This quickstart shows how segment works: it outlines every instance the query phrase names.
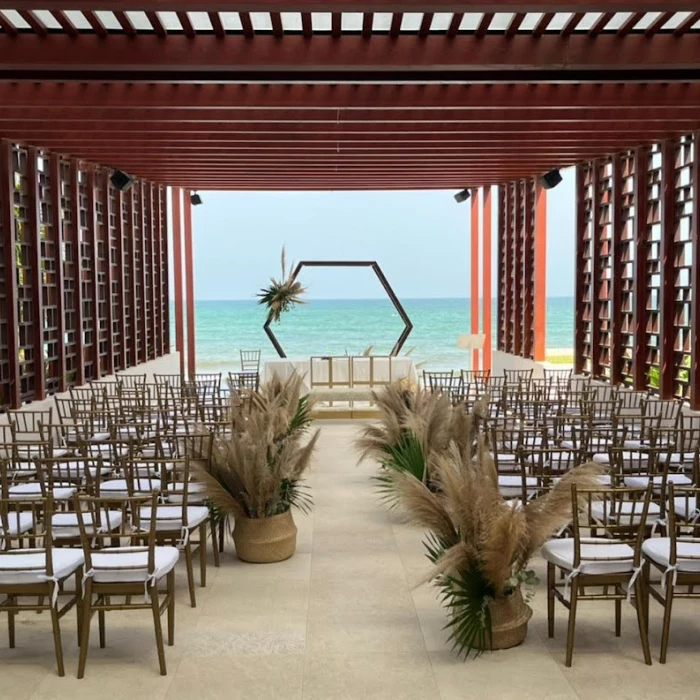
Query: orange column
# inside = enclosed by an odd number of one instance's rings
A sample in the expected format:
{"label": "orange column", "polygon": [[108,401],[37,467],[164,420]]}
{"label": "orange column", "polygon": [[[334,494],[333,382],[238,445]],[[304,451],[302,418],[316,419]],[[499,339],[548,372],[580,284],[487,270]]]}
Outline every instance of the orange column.
{"label": "orange column", "polygon": [[181,212],[182,190],[178,188],[172,188],[172,231],[173,245],[175,313],[175,326],[176,350],[180,356],[180,374],[184,376],[185,361],[184,350],[184,328],[183,305],[182,244],[181,219]]}
{"label": "orange column", "polygon": [[184,196],[184,234],[185,256],[186,302],[187,330],[187,361],[188,375],[192,380],[196,372],[195,339],[194,287],[193,253],[192,236],[192,208],[189,191]]}
{"label": "orange column", "polygon": [[[471,260],[472,264],[471,271],[471,332],[475,335],[479,333],[479,211],[478,204],[479,189],[473,189],[471,195]],[[473,350],[472,365],[472,369],[479,369],[479,353],[477,349]]]}
{"label": "orange column", "polygon": [[491,186],[487,186],[482,189],[483,219],[483,259],[482,263],[483,285],[483,326],[484,334],[483,357],[483,369],[491,370],[492,336],[492,273],[491,250],[492,246],[491,239],[492,215]]}
{"label": "orange column", "polygon": [[534,296],[534,360],[541,362],[546,360],[546,289],[547,229],[546,225],[547,205],[547,191],[537,182],[536,186],[535,223]]}

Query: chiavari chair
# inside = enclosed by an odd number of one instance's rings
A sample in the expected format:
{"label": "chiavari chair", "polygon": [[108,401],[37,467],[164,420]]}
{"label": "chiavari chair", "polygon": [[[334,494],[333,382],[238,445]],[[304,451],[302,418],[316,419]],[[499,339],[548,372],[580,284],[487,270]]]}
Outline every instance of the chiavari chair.
{"label": "chiavari chair", "polygon": [[261,354],[261,350],[240,350],[240,354],[241,372],[250,372],[259,373],[260,368]]}
{"label": "chiavari chair", "polygon": [[147,382],[147,375],[145,374],[117,374],[117,382],[121,389],[141,389],[145,387]]}
{"label": "chiavari chair", "polygon": [[544,378],[551,387],[568,387],[572,377],[572,369],[563,369],[543,368],[543,374]]}
{"label": "chiavari chair", "polygon": [[528,385],[533,376],[533,369],[504,369],[505,385],[515,386]]}
{"label": "chiavari chair", "polygon": [[[0,611],[8,614],[9,647],[16,648],[16,617],[18,613],[30,611],[50,613],[58,676],[65,676],[60,621],[81,599],[84,556],[80,549],[66,548],[55,548],[52,528],[53,498],[49,496],[28,501],[0,497],[0,594],[6,597],[0,605]],[[75,588],[70,592],[62,585],[71,577],[75,577]],[[67,603],[60,604],[60,597],[68,597]]]}
{"label": "chiavari chair", "polygon": [[609,403],[611,402],[618,403],[619,386],[617,385],[597,383],[595,384],[591,383],[589,392],[591,401],[595,403]]}

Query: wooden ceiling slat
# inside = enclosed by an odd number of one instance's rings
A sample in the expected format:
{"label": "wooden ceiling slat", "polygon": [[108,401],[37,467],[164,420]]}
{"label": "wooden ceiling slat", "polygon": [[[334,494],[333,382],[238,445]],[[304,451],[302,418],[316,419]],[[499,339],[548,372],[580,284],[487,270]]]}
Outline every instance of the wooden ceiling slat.
{"label": "wooden ceiling slat", "polygon": [[690,30],[694,24],[700,21],[700,12],[694,12],[689,15],[674,31],[674,36],[680,36],[684,34]]}
{"label": "wooden ceiling slat", "polygon": [[246,37],[254,37],[254,31],[252,23],[249,12],[240,12],[239,16],[242,27],[243,33]]}
{"label": "wooden ceiling slat", "polygon": [[156,35],[160,37],[164,37],[167,35],[167,31],[158,14],[156,11],[147,11],[146,13],[147,17],[151,24]]}
{"label": "wooden ceiling slat", "polygon": [[464,16],[464,13],[454,13],[448,29],[446,34],[450,37],[453,37],[457,35],[459,31],[460,26]]}
{"label": "wooden ceiling slat", "polygon": [[369,38],[372,33],[374,17],[374,12],[365,12],[363,15],[362,33],[365,38]]}
{"label": "wooden ceiling slat", "polygon": [[313,31],[312,18],[311,13],[307,12],[301,12],[302,27],[303,35],[309,39],[312,35]]}
{"label": "wooden ceiling slat", "polygon": [[342,14],[335,11],[332,15],[332,37],[340,37],[342,29]]}
{"label": "wooden ceiling slat", "polygon": [[675,13],[671,12],[662,12],[656,20],[654,20],[644,32],[646,36],[652,36],[656,33],[673,17]]}
{"label": "wooden ceiling slat", "polygon": [[61,26],[65,33],[73,37],[77,37],[79,33],[77,29],[64,12],[59,10],[55,10],[50,13]]}
{"label": "wooden ceiling slat", "polygon": [[209,12],[208,15],[210,22],[211,22],[214,34],[218,37],[225,37],[225,30],[219,12]]}
{"label": "wooden ceiling slat", "polygon": [[535,26],[532,31],[533,36],[537,37],[541,37],[545,32],[555,13],[549,12],[544,12]]}
{"label": "wooden ceiling slat", "polygon": [[192,39],[195,35],[195,31],[193,26],[186,11],[177,11],[177,16],[182,26],[184,34]]}
{"label": "wooden ceiling slat", "polygon": [[562,29],[560,34],[563,36],[570,36],[575,30],[579,23],[584,17],[585,13],[573,13]]}
{"label": "wooden ceiling slat", "polygon": [[644,14],[643,12],[635,12],[630,15],[621,26],[617,31],[617,35],[621,37],[625,36],[630,33],[636,24],[643,18]]}
{"label": "wooden ceiling slat", "polygon": [[281,17],[281,13],[277,12],[270,13],[272,26],[273,34],[278,37],[282,37],[284,33],[282,21]]}
{"label": "wooden ceiling slat", "polygon": [[394,37],[398,37],[400,33],[403,16],[402,11],[393,13],[390,30],[390,35]]}
{"label": "wooden ceiling slat", "polygon": [[475,31],[476,37],[484,37],[494,16],[494,13],[484,13],[480,21],[478,26]]}
{"label": "wooden ceiling slat", "polygon": [[0,29],[7,34],[12,37],[17,36],[18,32],[16,28],[5,16],[0,9]]}
{"label": "wooden ceiling slat", "polygon": [[124,11],[115,11],[114,14],[117,20],[124,31],[127,35],[131,37],[136,37],[137,33],[135,28],[128,16]]}
{"label": "wooden ceiling slat", "polygon": [[589,36],[596,36],[602,32],[609,21],[613,18],[615,13],[611,12],[602,13],[600,17],[596,20],[592,26],[589,31]]}
{"label": "wooden ceiling slat", "polygon": [[434,13],[430,12],[424,13],[419,31],[419,36],[423,37],[428,36],[431,28]]}
{"label": "wooden ceiling slat", "polygon": [[35,16],[31,10],[19,10],[20,15],[36,34],[43,37],[47,36],[47,27]]}
{"label": "wooden ceiling slat", "polygon": [[99,37],[103,38],[107,37],[108,33],[107,30],[101,21],[93,11],[84,11],[83,14],[88,22],[91,26],[94,31]]}
{"label": "wooden ceiling slat", "polygon": [[511,37],[515,36],[523,21],[525,17],[525,13],[516,13],[513,17],[508,27],[505,32],[506,36]]}

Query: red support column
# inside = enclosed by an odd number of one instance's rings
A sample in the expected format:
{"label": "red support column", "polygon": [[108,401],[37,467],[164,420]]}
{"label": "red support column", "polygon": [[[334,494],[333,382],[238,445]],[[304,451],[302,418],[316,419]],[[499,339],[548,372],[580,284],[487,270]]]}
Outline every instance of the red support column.
{"label": "red support column", "polygon": [[507,353],[513,353],[512,336],[512,316],[513,312],[512,297],[512,258],[513,254],[512,221],[512,209],[511,186],[509,182],[502,187],[504,198],[502,223],[505,246],[504,280],[500,291],[504,296],[504,322],[503,326],[504,346],[502,350]]}
{"label": "red support column", "polygon": [[126,300],[125,267],[124,234],[123,199],[123,192],[117,189],[115,200],[116,211],[115,226],[115,232],[117,240],[117,248],[118,266],[120,278],[120,283],[118,289],[118,296],[119,306],[118,316],[120,343],[120,350],[121,354],[120,363],[122,371],[128,366],[128,351],[126,339],[126,322],[125,318]]}
{"label": "red support column", "polygon": [[[471,309],[471,332],[474,336],[479,333],[479,214],[478,201],[479,189],[472,189],[471,194]],[[472,355],[472,369],[479,369],[479,351],[474,349]]]}
{"label": "red support column", "polygon": [[484,333],[483,356],[483,369],[490,371],[492,362],[492,264],[491,260],[492,240],[492,211],[491,186],[486,186],[482,189],[483,219],[483,247],[482,260],[483,288],[483,329]]}
{"label": "red support column", "polygon": [[584,272],[585,222],[585,171],[583,163],[576,166],[576,180],[575,184],[576,198],[576,239],[575,262],[575,317],[574,340],[574,374],[583,374],[585,362],[584,353],[585,336],[584,331],[584,311],[585,307],[584,290]]}
{"label": "red support column", "polygon": [[675,227],[675,140],[668,140],[662,144],[662,174],[661,189],[662,193],[661,212],[661,235],[660,318],[660,377],[659,394],[662,399],[672,399],[674,394],[674,313],[675,291],[674,245]]}
{"label": "red support column", "polygon": [[6,286],[6,315],[8,336],[7,340],[9,363],[10,396],[5,398],[9,403],[11,408],[19,408],[21,404],[20,392],[19,349],[19,331],[17,319],[17,272],[15,246],[16,238],[16,222],[14,214],[14,183],[13,146],[11,142],[2,139],[0,143],[0,186],[2,190],[2,229],[4,233],[4,247]]}
{"label": "red support column", "polygon": [[612,171],[611,234],[611,261],[610,283],[611,287],[610,344],[610,380],[612,384],[618,384],[622,382],[622,375],[624,348],[622,346],[622,289],[623,285],[622,236],[623,231],[622,212],[622,174],[621,159],[619,153],[611,157]]}
{"label": "red support column", "polygon": [[140,250],[140,282],[141,296],[140,300],[141,308],[141,313],[140,317],[141,325],[141,355],[138,362],[146,362],[148,359],[149,331],[149,321],[148,316],[149,310],[147,305],[148,295],[148,289],[146,283],[146,243],[149,232],[147,209],[148,209],[147,190],[145,183],[139,180],[139,198],[140,206],[139,210]]}
{"label": "red support column", "polygon": [[56,296],[57,350],[58,375],[59,379],[58,392],[66,392],[65,328],[64,305],[65,286],[64,281],[63,246],[63,219],[61,213],[61,162],[59,154],[50,154],[50,165],[51,229],[54,239],[54,244],[56,271]]}
{"label": "red support column", "polygon": [[137,365],[140,361],[138,351],[138,328],[137,330],[138,319],[136,297],[136,266],[135,262],[136,258],[135,254],[137,242],[135,236],[134,218],[135,204],[135,184],[127,192],[128,227],[127,236],[129,241],[130,269],[130,316],[131,346],[129,349],[129,359],[126,367],[132,367]]}
{"label": "red support column", "polygon": [[647,146],[637,148],[635,155],[634,201],[635,202],[634,237],[635,254],[633,278],[634,327],[633,374],[633,386],[635,390],[642,391],[646,389],[647,382],[646,361],[647,291],[647,264],[648,244],[646,232],[647,228],[647,208],[648,204],[647,177],[649,155]]}
{"label": "red support column", "polygon": [[28,235],[32,242],[31,248],[32,294],[32,326],[34,339],[33,346],[34,368],[34,400],[43,400],[46,395],[46,371],[44,359],[44,324],[43,319],[44,311],[43,307],[41,237],[41,216],[39,194],[38,151],[34,148],[27,148],[27,183],[29,204],[28,217]]}
{"label": "red support column", "polygon": [[189,193],[185,193],[184,200],[184,234],[185,256],[186,291],[187,332],[188,348],[187,358],[188,375],[192,380],[196,372],[196,358],[195,354],[196,348],[194,302],[194,281],[193,258],[192,229],[192,211]]}
{"label": "red support column", "polygon": [[93,298],[92,311],[92,379],[99,379],[102,375],[100,364],[99,342],[100,338],[99,297],[98,272],[98,249],[96,197],[96,178],[95,167],[91,165],[88,170],[88,233],[91,243],[90,247],[89,272]]}
{"label": "red support column", "polygon": [[80,179],[79,162],[73,158],[70,163],[71,191],[71,213],[73,240],[71,241],[74,257],[75,330],[76,350],[76,386],[85,385],[84,329],[83,324],[83,316],[82,253],[80,232],[81,228],[80,205]]}
{"label": "red support column", "polygon": [[110,171],[106,168],[101,171],[102,179],[103,238],[106,256],[106,281],[105,300],[106,322],[107,331],[106,338],[107,342],[106,373],[110,375],[115,372],[114,357],[114,325],[112,296],[113,280],[112,237],[111,221],[114,214],[111,209],[110,186]]}
{"label": "red support column", "polygon": [[162,211],[162,200],[160,194],[160,187],[151,185],[151,199],[154,209],[152,220],[153,224],[151,232],[151,276],[152,298],[153,328],[153,357],[158,357],[162,355],[162,317],[163,311],[161,303],[161,285],[162,263],[161,231]]}
{"label": "red support column", "polygon": [[512,353],[519,356],[523,356],[522,332],[522,316],[523,310],[522,287],[522,253],[523,249],[522,230],[522,213],[521,209],[522,199],[520,189],[520,181],[516,181],[512,186],[513,191],[512,208],[512,217],[511,234],[513,238],[512,271],[513,301],[512,321],[513,327],[513,344]]}
{"label": "red support column", "polygon": [[535,361],[542,362],[546,360],[546,274],[547,252],[547,191],[536,180],[535,191],[534,264],[534,340],[533,357]]}
{"label": "red support column", "polygon": [[170,350],[170,330],[169,277],[168,242],[167,219],[168,221],[167,200],[167,189],[163,186],[159,186],[159,194],[161,202],[161,216],[159,233],[161,242],[161,287],[159,291],[159,296],[161,305],[162,337],[161,355],[169,354]]}
{"label": "red support column", "polygon": [[182,247],[181,215],[182,197],[182,189],[173,187],[172,192],[173,255],[174,261],[175,329],[176,341],[176,349],[180,357],[180,373],[184,377],[185,368],[184,329],[183,302]]}
{"label": "red support column", "polygon": [[601,279],[600,260],[600,162],[596,160],[592,162],[592,188],[593,192],[591,222],[592,220],[591,237],[591,294],[592,298],[591,307],[592,311],[591,328],[591,377],[596,378],[601,376],[600,365],[601,350],[600,345],[600,325],[598,319],[600,310],[599,306],[600,284]]}
{"label": "red support column", "polygon": [[521,228],[519,234],[521,238],[521,260],[519,264],[519,271],[521,276],[522,306],[520,319],[521,325],[522,349],[521,355],[525,358],[534,358],[534,341],[533,337],[534,315],[534,260],[535,238],[534,227],[535,223],[533,190],[529,179],[524,179],[521,185],[521,205],[522,215]]}
{"label": "red support column", "polygon": [[693,410],[700,410],[700,265],[700,132],[693,133],[691,185],[693,191],[690,239],[691,240],[693,260],[691,286],[691,337],[693,341],[691,345],[690,399],[690,405]]}

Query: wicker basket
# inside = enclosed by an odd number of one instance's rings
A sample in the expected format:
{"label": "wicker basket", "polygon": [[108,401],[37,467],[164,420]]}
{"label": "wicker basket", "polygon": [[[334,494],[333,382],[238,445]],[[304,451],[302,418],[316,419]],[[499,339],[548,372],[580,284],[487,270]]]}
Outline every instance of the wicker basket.
{"label": "wicker basket", "polygon": [[532,610],[524,601],[520,588],[517,588],[513,594],[504,598],[493,600],[489,605],[491,616],[493,641],[491,649],[495,650],[502,649],[507,649],[521,644],[526,639],[528,622],[532,615]]}
{"label": "wicker basket", "polygon": [[297,529],[290,511],[275,516],[264,518],[254,518],[236,517],[232,534],[238,558],[244,561],[252,563],[270,563],[282,561],[291,557],[295,553]]}

